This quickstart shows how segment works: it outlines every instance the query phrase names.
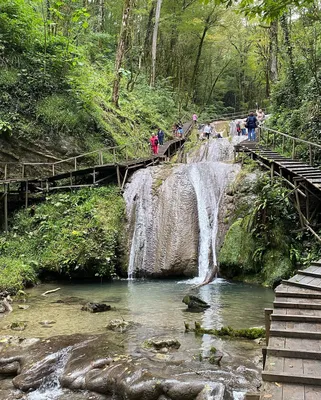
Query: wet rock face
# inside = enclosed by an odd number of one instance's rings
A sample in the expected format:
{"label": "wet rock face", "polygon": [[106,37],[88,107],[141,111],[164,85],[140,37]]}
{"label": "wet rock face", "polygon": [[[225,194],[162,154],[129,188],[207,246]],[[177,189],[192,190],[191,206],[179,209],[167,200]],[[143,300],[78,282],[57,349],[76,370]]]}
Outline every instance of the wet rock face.
{"label": "wet rock face", "polygon": [[131,228],[129,248],[131,252],[129,271],[137,276],[150,276],[154,277],[167,276],[184,276],[191,277],[197,275],[198,243],[198,222],[196,198],[194,189],[189,180],[184,166],[167,167],[157,167],[139,171],[135,174],[131,182],[127,187],[124,195],[127,205],[127,213],[129,224]]}
{"label": "wet rock face", "polygon": [[[65,389],[76,390],[85,390],[111,397],[115,400],[157,400],[161,399],[174,400],[223,400],[225,391],[224,384],[202,379],[181,377],[164,372],[163,365],[159,368],[148,368],[145,358],[133,360],[129,355],[120,355],[121,348],[108,340],[106,336],[85,336],[76,335],[56,337],[25,346],[13,345],[0,360],[0,374],[9,374],[16,375],[13,380],[14,387],[24,392],[36,390],[40,393],[45,393],[46,385],[58,385]],[[172,339],[154,339],[155,346],[169,346],[175,352],[180,343]],[[8,394],[7,400],[15,399],[16,393],[11,398]],[[100,358],[104,352],[106,357]]]}

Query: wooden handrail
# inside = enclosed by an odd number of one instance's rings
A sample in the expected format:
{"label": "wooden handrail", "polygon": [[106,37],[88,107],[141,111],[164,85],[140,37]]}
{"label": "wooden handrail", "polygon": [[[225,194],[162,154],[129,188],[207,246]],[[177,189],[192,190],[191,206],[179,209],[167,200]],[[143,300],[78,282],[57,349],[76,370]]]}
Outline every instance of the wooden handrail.
{"label": "wooden handrail", "polygon": [[289,135],[279,131],[266,127],[263,124],[261,127],[262,130],[266,130],[271,132],[296,141],[307,144],[307,145],[316,147],[321,149],[321,145],[305,140],[294,136]]}

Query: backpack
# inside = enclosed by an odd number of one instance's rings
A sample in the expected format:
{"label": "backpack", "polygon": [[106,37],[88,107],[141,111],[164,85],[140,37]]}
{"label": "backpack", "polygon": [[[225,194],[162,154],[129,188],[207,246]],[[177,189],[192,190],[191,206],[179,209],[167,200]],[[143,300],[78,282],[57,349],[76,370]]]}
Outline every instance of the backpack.
{"label": "backpack", "polygon": [[157,138],[155,138],[154,144],[155,146],[159,144],[157,143],[159,143]]}

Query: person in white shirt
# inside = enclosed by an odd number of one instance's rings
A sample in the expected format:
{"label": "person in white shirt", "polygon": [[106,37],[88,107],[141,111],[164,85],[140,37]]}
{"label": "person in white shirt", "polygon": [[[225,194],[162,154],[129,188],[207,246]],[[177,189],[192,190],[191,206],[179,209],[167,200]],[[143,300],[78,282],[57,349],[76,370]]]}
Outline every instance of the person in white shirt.
{"label": "person in white shirt", "polygon": [[209,123],[206,123],[206,124],[203,130],[203,133],[206,138],[209,139],[210,135],[212,131],[212,129]]}

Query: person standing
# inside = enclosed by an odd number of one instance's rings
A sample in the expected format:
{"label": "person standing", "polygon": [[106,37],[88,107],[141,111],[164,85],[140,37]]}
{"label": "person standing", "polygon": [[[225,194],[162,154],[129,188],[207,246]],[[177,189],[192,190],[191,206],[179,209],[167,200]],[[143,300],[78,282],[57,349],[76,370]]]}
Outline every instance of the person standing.
{"label": "person standing", "polygon": [[194,113],[192,117],[193,123],[195,127],[197,124],[198,117],[196,113]]}
{"label": "person standing", "polygon": [[256,139],[256,129],[258,122],[258,121],[256,117],[253,112],[250,112],[250,113],[246,120],[246,126],[248,130],[248,140],[251,141],[255,141]]}
{"label": "person standing", "polygon": [[158,154],[158,140],[157,136],[153,133],[150,139],[150,142],[153,154],[156,155]]}
{"label": "person standing", "polygon": [[164,143],[164,131],[162,130],[160,129],[162,128],[158,128],[157,137],[158,137],[158,141],[159,145],[163,145]]}
{"label": "person standing", "polygon": [[240,123],[240,124],[242,135],[246,135],[246,130],[245,121],[247,120],[242,119]]}
{"label": "person standing", "polygon": [[206,138],[209,139],[210,135],[212,131],[212,129],[209,123],[206,123],[206,124],[203,130],[203,133]]}
{"label": "person standing", "polygon": [[265,118],[265,115],[262,109],[260,109],[256,111],[256,114],[259,125],[260,125],[264,122]]}

